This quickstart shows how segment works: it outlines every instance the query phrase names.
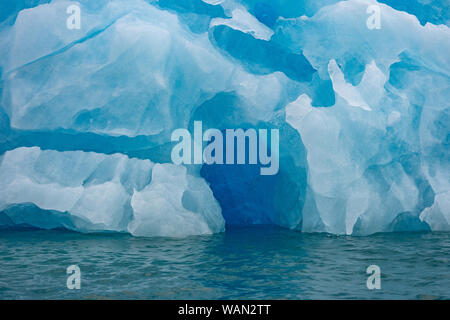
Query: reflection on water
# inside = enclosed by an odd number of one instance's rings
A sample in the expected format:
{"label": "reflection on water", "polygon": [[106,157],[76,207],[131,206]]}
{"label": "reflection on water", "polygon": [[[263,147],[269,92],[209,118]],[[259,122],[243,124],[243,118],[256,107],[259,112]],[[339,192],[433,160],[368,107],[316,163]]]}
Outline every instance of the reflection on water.
{"label": "reflection on water", "polygon": [[[450,233],[436,233],[380,234],[368,237],[340,237],[322,234],[303,234],[279,228],[262,226],[230,229],[224,234],[192,237],[181,239],[153,238],[134,238],[130,236],[113,234],[85,235],[61,231],[0,231],[0,299],[6,299],[187,299],[395,299],[450,298]],[[382,290],[369,291],[366,286],[366,268],[372,264],[380,265],[382,275]],[[73,264],[79,265],[82,275],[81,290],[68,290],[66,286],[66,268]]]}

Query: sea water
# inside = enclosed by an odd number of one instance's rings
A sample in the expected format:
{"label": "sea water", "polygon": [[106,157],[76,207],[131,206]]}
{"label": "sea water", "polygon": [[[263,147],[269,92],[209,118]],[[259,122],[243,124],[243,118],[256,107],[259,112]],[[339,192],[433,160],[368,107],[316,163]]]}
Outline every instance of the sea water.
{"label": "sea water", "polygon": [[[17,230],[11,231],[0,231],[0,299],[450,299],[450,233],[386,233],[363,237],[337,236],[326,234],[307,234],[269,226],[253,227],[228,228],[225,233],[176,239],[172,238],[140,238],[122,234],[83,234],[64,231]],[[378,265],[381,271],[381,289],[368,290],[366,269],[371,265]],[[72,265],[78,266],[81,272],[81,288],[72,290],[67,288],[67,268]]]}

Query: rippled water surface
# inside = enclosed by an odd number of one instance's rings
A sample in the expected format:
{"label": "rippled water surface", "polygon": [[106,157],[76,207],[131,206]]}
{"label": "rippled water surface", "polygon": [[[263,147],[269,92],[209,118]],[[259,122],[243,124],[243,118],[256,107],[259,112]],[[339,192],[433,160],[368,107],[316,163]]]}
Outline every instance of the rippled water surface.
{"label": "rippled water surface", "polygon": [[[113,234],[86,235],[61,231],[0,231],[0,299],[348,299],[450,299],[450,233],[436,233],[380,234],[367,237],[342,237],[320,234],[304,234],[274,227],[253,227],[249,228],[233,228],[222,234],[175,239],[159,238],[134,238],[130,236]],[[373,263],[380,266],[382,274],[382,290],[369,291],[366,286],[366,268]],[[66,286],[66,268],[74,263],[80,267],[82,275],[81,290],[69,290]]]}

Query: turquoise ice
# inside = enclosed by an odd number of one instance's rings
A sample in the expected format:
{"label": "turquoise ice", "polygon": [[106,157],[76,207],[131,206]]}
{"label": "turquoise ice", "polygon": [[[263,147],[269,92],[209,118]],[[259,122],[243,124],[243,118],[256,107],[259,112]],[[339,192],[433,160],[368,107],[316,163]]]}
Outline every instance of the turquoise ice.
{"label": "turquoise ice", "polygon": [[[399,1],[351,0],[347,1],[251,0],[161,0],[157,1],[121,0],[78,1],[81,11],[81,29],[70,30],[66,27],[67,9],[73,2],[63,0],[41,1],[22,0],[0,4],[0,227],[28,226],[46,229],[63,228],[84,232],[123,232],[138,236],[182,236],[223,232],[227,225],[273,224],[300,231],[366,235],[378,232],[403,231],[450,231],[450,17],[446,1],[411,1],[407,8]],[[280,130],[280,172],[272,177],[260,176],[255,166],[177,166],[171,163],[171,133],[178,128],[192,128],[194,121],[202,121],[205,128],[275,128]],[[369,29],[367,7],[380,6],[380,29]]]}

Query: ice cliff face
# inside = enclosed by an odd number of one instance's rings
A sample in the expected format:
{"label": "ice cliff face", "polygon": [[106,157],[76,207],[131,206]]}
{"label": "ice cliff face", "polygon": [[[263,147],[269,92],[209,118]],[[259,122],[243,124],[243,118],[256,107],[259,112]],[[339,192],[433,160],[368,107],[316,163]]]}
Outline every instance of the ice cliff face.
{"label": "ice cliff face", "polygon": [[[227,224],[274,224],[307,232],[328,232],[338,234],[368,234],[387,231],[450,230],[450,25],[447,1],[410,1],[407,8],[399,1],[351,0],[347,1],[251,0],[183,0],[144,1],[140,0],[80,1],[82,29],[68,30],[66,9],[74,2],[21,0],[0,5],[0,227],[30,226],[49,229],[61,227],[84,232],[101,231],[127,232],[139,236],[180,236],[221,232]],[[274,176],[259,176],[259,168],[249,165],[207,165],[177,166],[171,163],[171,133],[178,128],[192,128],[194,121],[202,121],[205,128],[276,128],[280,130],[280,172]],[[375,5],[380,9],[380,29],[367,28],[368,7]]]}

